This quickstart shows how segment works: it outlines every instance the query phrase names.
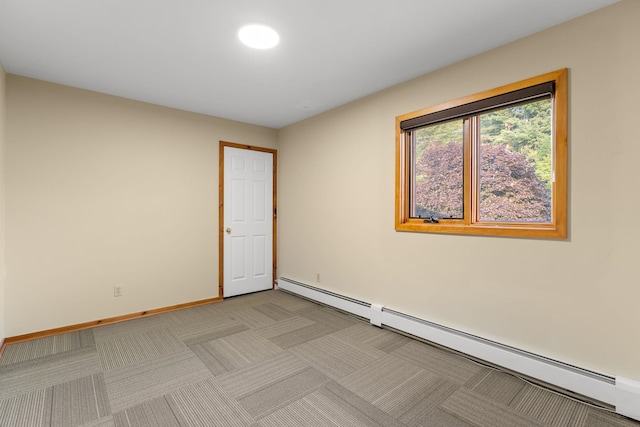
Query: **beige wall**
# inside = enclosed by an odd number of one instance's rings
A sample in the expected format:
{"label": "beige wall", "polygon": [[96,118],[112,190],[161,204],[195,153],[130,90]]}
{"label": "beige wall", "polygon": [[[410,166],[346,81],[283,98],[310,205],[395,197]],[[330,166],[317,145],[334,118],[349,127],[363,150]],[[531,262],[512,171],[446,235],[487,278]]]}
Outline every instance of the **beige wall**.
{"label": "beige wall", "polygon": [[[151,105],[16,76],[7,75],[7,223],[6,336],[12,336],[214,297],[218,297],[218,140],[275,148],[277,131],[270,129]],[[117,284],[123,284],[123,297],[114,298],[112,287]]]}
{"label": "beige wall", "polygon": [[4,154],[5,150],[5,84],[6,76],[2,65],[0,62],[0,344],[6,336],[5,331],[5,169],[5,158]]}
{"label": "beige wall", "polygon": [[[419,317],[603,373],[640,379],[639,302],[640,298],[638,248],[640,235],[637,166],[640,150],[636,136],[639,59],[638,55],[640,2],[628,0],[456,64],[279,131],[279,275],[370,302],[375,302]],[[565,67],[569,67],[570,119],[570,239],[563,241],[394,232],[394,118],[398,115]],[[316,273],[321,273],[321,282],[316,284]]]}

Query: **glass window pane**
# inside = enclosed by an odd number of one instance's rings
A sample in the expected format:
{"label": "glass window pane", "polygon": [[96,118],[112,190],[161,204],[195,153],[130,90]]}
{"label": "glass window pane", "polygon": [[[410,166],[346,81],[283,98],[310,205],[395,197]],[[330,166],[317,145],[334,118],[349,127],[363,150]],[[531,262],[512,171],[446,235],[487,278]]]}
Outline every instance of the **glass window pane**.
{"label": "glass window pane", "polygon": [[550,98],[498,110],[480,115],[479,173],[479,221],[485,221],[546,223],[551,222],[552,180],[551,110],[552,106]]}
{"label": "glass window pane", "polygon": [[415,218],[429,218],[427,217],[458,219],[463,218],[463,120],[456,120],[425,127],[413,131],[413,191],[411,203],[411,216]]}

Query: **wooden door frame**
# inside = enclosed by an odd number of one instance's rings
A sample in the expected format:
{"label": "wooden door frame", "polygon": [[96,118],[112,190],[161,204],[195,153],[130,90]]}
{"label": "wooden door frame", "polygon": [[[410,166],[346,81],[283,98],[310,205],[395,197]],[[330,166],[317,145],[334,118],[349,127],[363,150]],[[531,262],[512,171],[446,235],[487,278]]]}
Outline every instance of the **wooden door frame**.
{"label": "wooden door frame", "polygon": [[219,141],[219,261],[219,287],[218,285],[219,298],[223,299],[224,283],[224,165],[224,148],[228,147],[270,153],[272,154],[273,168],[273,206],[272,235],[273,239],[272,248],[272,290],[275,286],[275,282],[277,275],[277,150],[266,148],[223,141]]}

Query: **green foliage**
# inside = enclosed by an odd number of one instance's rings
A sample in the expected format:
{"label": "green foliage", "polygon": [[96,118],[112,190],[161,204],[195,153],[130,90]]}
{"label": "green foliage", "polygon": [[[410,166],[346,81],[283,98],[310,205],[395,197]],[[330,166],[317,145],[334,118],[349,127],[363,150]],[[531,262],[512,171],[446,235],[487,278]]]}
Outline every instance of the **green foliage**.
{"label": "green foliage", "polygon": [[490,112],[480,116],[480,132],[482,144],[499,145],[506,145],[514,152],[525,154],[534,164],[536,173],[544,183],[546,188],[550,191],[552,182],[551,145],[551,100],[547,99],[519,105]]}
{"label": "green foliage", "polygon": [[[550,197],[552,181],[551,140],[551,100],[542,100],[495,110],[479,116],[480,141],[481,151],[479,156],[480,194],[479,214],[482,220],[493,221],[515,221],[548,222],[551,214]],[[463,122],[461,119],[420,128],[415,133],[415,215],[423,217],[434,216],[440,218],[463,218]]]}
{"label": "green foliage", "polygon": [[424,150],[431,147],[445,145],[451,142],[462,144],[463,138],[463,121],[459,119],[418,129],[415,133],[416,141],[416,158],[418,158],[422,152]]}

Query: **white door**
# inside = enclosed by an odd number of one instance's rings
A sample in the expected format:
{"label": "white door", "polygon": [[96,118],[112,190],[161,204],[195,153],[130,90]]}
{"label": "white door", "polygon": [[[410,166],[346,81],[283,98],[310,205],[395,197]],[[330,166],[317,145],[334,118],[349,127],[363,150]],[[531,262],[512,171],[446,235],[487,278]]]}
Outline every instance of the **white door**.
{"label": "white door", "polygon": [[223,298],[272,288],[273,282],[273,153],[224,146],[224,156],[223,257]]}

